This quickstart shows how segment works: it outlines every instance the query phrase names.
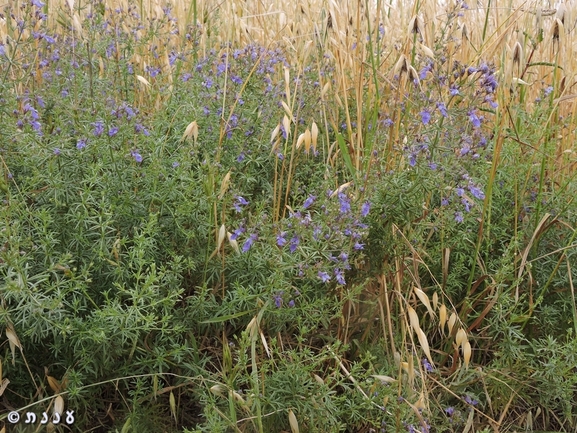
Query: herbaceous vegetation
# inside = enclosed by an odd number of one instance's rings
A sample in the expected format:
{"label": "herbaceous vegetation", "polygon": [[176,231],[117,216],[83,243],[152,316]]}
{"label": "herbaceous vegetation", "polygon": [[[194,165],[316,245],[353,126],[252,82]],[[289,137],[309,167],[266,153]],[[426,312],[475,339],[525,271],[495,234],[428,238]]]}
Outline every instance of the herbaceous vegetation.
{"label": "herbaceous vegetation", "polygon": [[[577,352],[575,163],[574,66],[575,9],[569,1],[550,8],[536,2],[406,2],[221,2],[125,2],[120,0],[62,1],[17,0],[1,6],[0,16],[0,289],[2,430],[25,429],[26,413],[46,414],[49,431],[311,432],[574,431],[576,426]],[[73,410],[74,426],[65,421]]]}

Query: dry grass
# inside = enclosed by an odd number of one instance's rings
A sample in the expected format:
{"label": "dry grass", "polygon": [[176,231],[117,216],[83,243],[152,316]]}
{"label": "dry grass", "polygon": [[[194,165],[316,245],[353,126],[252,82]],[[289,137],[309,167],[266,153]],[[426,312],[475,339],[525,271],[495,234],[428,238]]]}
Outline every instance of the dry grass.
{"label": "dry grass", "polygon": [[[437,43],[445,45],[448,65],[455,61],[470,65],[482,61],[495,64],[500,72],[499,117],[509,117],[505,111],[511,98],[521,97],[529,110],[545,83],[552,83],[554,97],[559,109],[550,121],[552,127],[561,118],[570,118],[573,126],[577,120],[575,97],[575,64],[577,8],[569,1],[560,2],[558,6],[552,7],[544,2],[512,0],[506,4],[489,0],[470,2],[466,9],[457,7],[454,0],[444,1],[387,2],[383,1],[305,1],[289,5],[277,0],[263,1],[208,1],[196,0],[189,2],[174,2],[170,13],[177,19],[169,25],[182,36],[198,25],[195,42],[205,52],[213,48],[219,50],[229,42],[233,46],[242,46],[254,42],[265,46],[282,46],[293,65],[304,65],[314,62],[330,61],[339,72],[334,83],[321,83],[322,98],[327,101],[323,118],[313,120],[336,126],[338,108],[344,108],[347,114],[347,130],[351,131],[351,115],[360,123],[367,114],[362,112],[363,103],[386,105],[389,98],[396,95],[378,94],[378,84],[366,72],[372,72],[382,83],[390,80],[401,56],[407,57],[409,70],[416,56],[435,56]],[[89,36],[81,25],[81,18],[94,7],[94,2],[82,2],[71,0],[48,1],[48,21],[55,28],[64,25],[73,27],[79,39],[88,40]],[[114,10],[135,11],[147,22],[163,17],[165,1],[156,0],[135,2],[126,1],[104,1],[110,21],[129,29],[137,20],[124,12],[121,18]],[[566,172],[574,164],[575,127],[566,127],[557,139],[556,167]],[[183,43],[183,38],[175,35],[171,40],[150,40],[150,46],[157,44],[161,50],[159,59],[150,59],[150,51],[143,50],[132,59],[144,69],[146,65],[158,63],[164,68],[169,68],[167,56],[170,49]],[[359,168],[363,136],[351,132],[348,140],[356,151],[351,154],[353,163]],[[7,41],[13,39],[5,20],[0,20],[0,39]],[[16,19],[29,2],[24,0],[10,2]],[[352,96],[357,102],[355,113],[347,104]],[[399,140],[397,127],[389,145]],[[378,101],[362,101],[367,95],[373,95]],[[379,30],[385,35],[378,41]],[[371,45],[376,55],[371,58]]]}

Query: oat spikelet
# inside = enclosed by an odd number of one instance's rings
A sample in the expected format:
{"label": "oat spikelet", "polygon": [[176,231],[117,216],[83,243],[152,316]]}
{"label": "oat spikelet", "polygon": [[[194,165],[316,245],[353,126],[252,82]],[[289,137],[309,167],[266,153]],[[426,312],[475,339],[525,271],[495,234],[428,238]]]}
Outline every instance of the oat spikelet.
{"label": "oat spikelet", "polygon": [[416,312],[412,307],[408,307],[408,312],[410,324],[413,330],[413,331],[417,332],[420,328],[418,316]]}
{"label": "oat spikelet", "polygon": [[198,137],[198,125],[196,121],[191,121],[193,122],[189,123],[182,136],[181,141],[183,141],[188,138],[188,139],[193,138],[195,145]]}
{"label": "oat spikelet", "polygon": [[414,287],[414,291],[417,296],[419,299],[427,309],[431,317],[435,317],[435,314],[432,307],[429,299],[425,292],[422,290],[416,287]]}
{"label": "oat spikelet", "polygon": [[447,321],[447,309],[445,305],[443,304],[442,303],[439,309],[439,325],[441,329],[441,330],[444,334],[444,327]]}
{"label": "oat spikelet", "polygon": [[519,41],[517,41],[514,46],[512,56],[513,65],[518,64],[516,65],[520,66],[522,59],[523,50],[521,45]]}
{"label": "oat spikelet", "polygon": [[313,121],[311,128],[311,141],[313,149],[314,150],[316,150],[317,146],[317,140],[319,131],[318,128],[317,124],[314,122]]}
{"label": "oat spikelet", "polygon": [[470,362],[472,351],[471,346],[468,340],[464,342],[463,343],[462,348],[465,367],[468,368]]}
{"label": "oat spikelet", "polygon": [[237,241],[234,239],[232,239],[232,234],[229,232],[227,232],[227,238],[231,246],[235,251],[238,254],[240,254],[240,250]]}
{"label": "oat spikelet", "polygon": [[432,59],[434,59],[434,53],[430,48],[425,45],[421,43],[418,45],[424,54]]}
{"label": "oat spikelet", "polygon": [[231,174],[231,170],[229,170],[222,180],[219,194],[218,199],[221,200],[228,189],[230,182]]}
{"label": "oat spikelet", "polygon": [[136,75],[137,80],[143,84],[148,87],[150,86],[150,81],[149,83],[147,79],[140,75]]}
{"label": "oat spikelet", "polygon": [[217,249],[219,249],[221,248],[224,241],[224,239],[226,235],[226,229],[224,224],[222,224],[219,230],[217,241]]}
{"label": "oat spikelet", "polygon": [[560,36],[563,32],[563,27],[564,29],[563,23],[557,18],[556,18],[553,24],[552,29],[552,38],[553,42],[559,42],[560,38]]}
{"label": "oat spikelet", "polygon": [[429,344],[426,336],[423,330],[419,328],[417,332],[417,336],[422,349],[424,352],[431,365],[434,369],[434,363],[431,356]]}
{"label": "oat spikelet", "polygon": [[54,402],[53,411],[54,414],[58,413],[58,415],[62,415],[62,414],[64,410],[64,401],[63,397],[59,395],[60,396],[57,396]]}
{"label": "oat spikelet", "polygon": [[424,35],[424,22],[421,16],[417,15],[416,15],[410,20],[408,30],[409,34],[419,34],[422,38]]}
{"label": "oat spikelet", "polygon": [[464,329],[460,328],[457,332],[455,340],[457,345],[458,346],[462,346],[464,342],[468,341],[467,340],[466,331],[465,333]]}
{"label": "oat spikelet", "polygon": [[402,74],[407,72],[408,70],[408,62],[404,54],[401,54],[400,58],[399,59],[396,63],[393,70],[393,75],[398,77],[400,78]]}
{"label": "oat spikelet", "polygon": [[278,135],[280,131],[280,126],[281,128],[280,122],[272,132],[270,141],[273,142],[274,142]]}
{"label": "oat spikelet", "polygon": [[296,417],[294,413],[290,408],[288,412],[289,423],[291,428],[291,432],[294,433],[299,433],[300,431],[298,422]]}
{"label": "oat spikelet", "polygon": [[457,317],[456,317],[455,313],[452,313],[449,318],[448,323],[448,325],[449,335],[453,334],[452,333],[453,328],[456,322]]}

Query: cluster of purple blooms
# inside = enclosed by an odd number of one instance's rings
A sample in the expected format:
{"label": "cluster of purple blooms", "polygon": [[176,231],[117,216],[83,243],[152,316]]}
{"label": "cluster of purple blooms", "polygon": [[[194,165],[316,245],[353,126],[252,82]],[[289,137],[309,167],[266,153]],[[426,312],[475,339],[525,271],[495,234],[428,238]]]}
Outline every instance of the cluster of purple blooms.
{"label": "cluster of purple blooms", "polygon": [[[185,88],[190,88],[204,103],[199,107],[202,115],[197,121],[209,140],[211,134],[220,141],[220,128],[214,125],[222,125],[226,146],[235,146],[229,149],[236,152],[235,160],[239,163],[243,162],[247,155],[259,147],[261,143],[253,137],[254,132],[278,117],[279,110],[276,104],[269,102],[281,100],[283,88],[282,83],[273,83],[271,75],[278,73],[283,66],[289,66],[284,54],[278,49],[269,49],[256,44],[250,44],[241,49],[235,49],[224,44],[219,51],[211,49],[205,57],[198,60],[195,66],[194,81],[192,72],[183,72],[179,77]],[[257,125],[254,118],[255,105],[245,110],[245,95],[250,95],[256,103],[260,118]],[[244,77],[250,76],[250,83],[246,83]],[[287,131],[281,131],[285,136]],[[250,93],[245,87],[250,88]]]}
{"label": "cluster of purple blooms", "polygon": [[[371,207],[369,202],[353,203],[347,193],[328,191],[326,198],[321,204],[317,195],[309,195],[304,201],[298,210],[290,212],[289,216],[281,222],[282,227],[278,228],[275,235],[277,247],[282,251],[286,251],[290,254],[297,254],[303,245],[317,249],[325,259],[321,260],[317,258],[312,261],[305,259],[305,253],[297,266],[298,277],[308,277],[328,283],[334,280],[338,285],[346,285],[346,271],[351,269],[350,260],[351,254],[362,251],[364,247],[363,239],[368,226],[361,220],[368,216]],[[241,249],[242,253],[247,253],[259,240],[259,229],[255,228],[248,231],[244,219],[232,234],[231,239],[236,240],[244,238]],[[241,213],[250,202],[242,196],[236,195],[232,206],[236,213]]]}
{"label": "cluster of purple blooms", "polygon": [[[493,68],[484,63],[479,66],[465,66],[456,62],[453,66],[452,74],[448,76],[434,75],[434,64],[429,60],[420,71],[420,78],[423,82],[422,87],[426,86],[427,80],[432,80],[435,89],[449,89],[440,93],[437,101],[429,94],[420,94],[424,101],[424,107],[419,114],[420,123],[412,125],[416,132],[407,134],[415,138],[404,147],[410,167],[417,167],[420,160],[424,160],[428,169],[439,172],[439,176],[444,176],[452,192],[442,197],[441,204],[444,208],[454,202],[453,213],[454,220],[459,223],[464,222],[464,215],[470,212],[475,203],[473,199],[482,200],[486,197],[481,187],[467,173],[467,167],[472,167],[476,160],[480,160],[484,154],[488,157],[487,148],[487,138],[483,129],[483,124],[486,120],[479,109],[485,104],[486,110],[496,109],[495,94],[498,84]],[[466,108],[461,107],[461,102],[450,103],[452,99],[467,95],[462,101],[471,104]],[[443,129],[438,129],[439,122],[432,122],[436,117],[443,120]],[[455,182],[454,171],[462,173],[460,179]]]}

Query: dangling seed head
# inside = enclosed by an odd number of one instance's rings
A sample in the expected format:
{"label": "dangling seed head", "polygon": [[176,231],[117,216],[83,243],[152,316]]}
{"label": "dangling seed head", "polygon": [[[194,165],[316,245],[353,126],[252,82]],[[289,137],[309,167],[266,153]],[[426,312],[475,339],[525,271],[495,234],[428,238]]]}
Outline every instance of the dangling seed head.
{"label": "dangling seed head", "polygon": [[416,85],[420,85],[420,82],[418,74],[414,67],[410,65],[408,65],[408,79]]}
{"label": "dangling seed head", "polygon": [[522,48],[521,43],[517,41],[514,46],[512,55],[513,65],[518,64],[519,66],[521,62],[522,52]]}
{"label": "dangling seed head", "polygon": [[422,17],[415,15],[411,20],[408,28],[409,34],[418,34],[422,36],[424,35],[424,23]]}
{"label": "dangling seed head", "polygon": [[395,65],[393,72],[393,75],[400,78],[402,74],[407,72],[408,68],[408,63],[406,58],[404,54],[401,54],[400,58],[399,59]]}
{"label": "dangling seed head", "polygon": [[553,41],[559,41],[560,35],[563,31],[563,23],[557,18],[556,18],[553,24],[552,31],[552,37]]}
{"label": "dangling seed head", "polygon": [[465,23],[463,23],[461,31],[462,31],[462,39],[464,40],[468,40],[468,31]]}

